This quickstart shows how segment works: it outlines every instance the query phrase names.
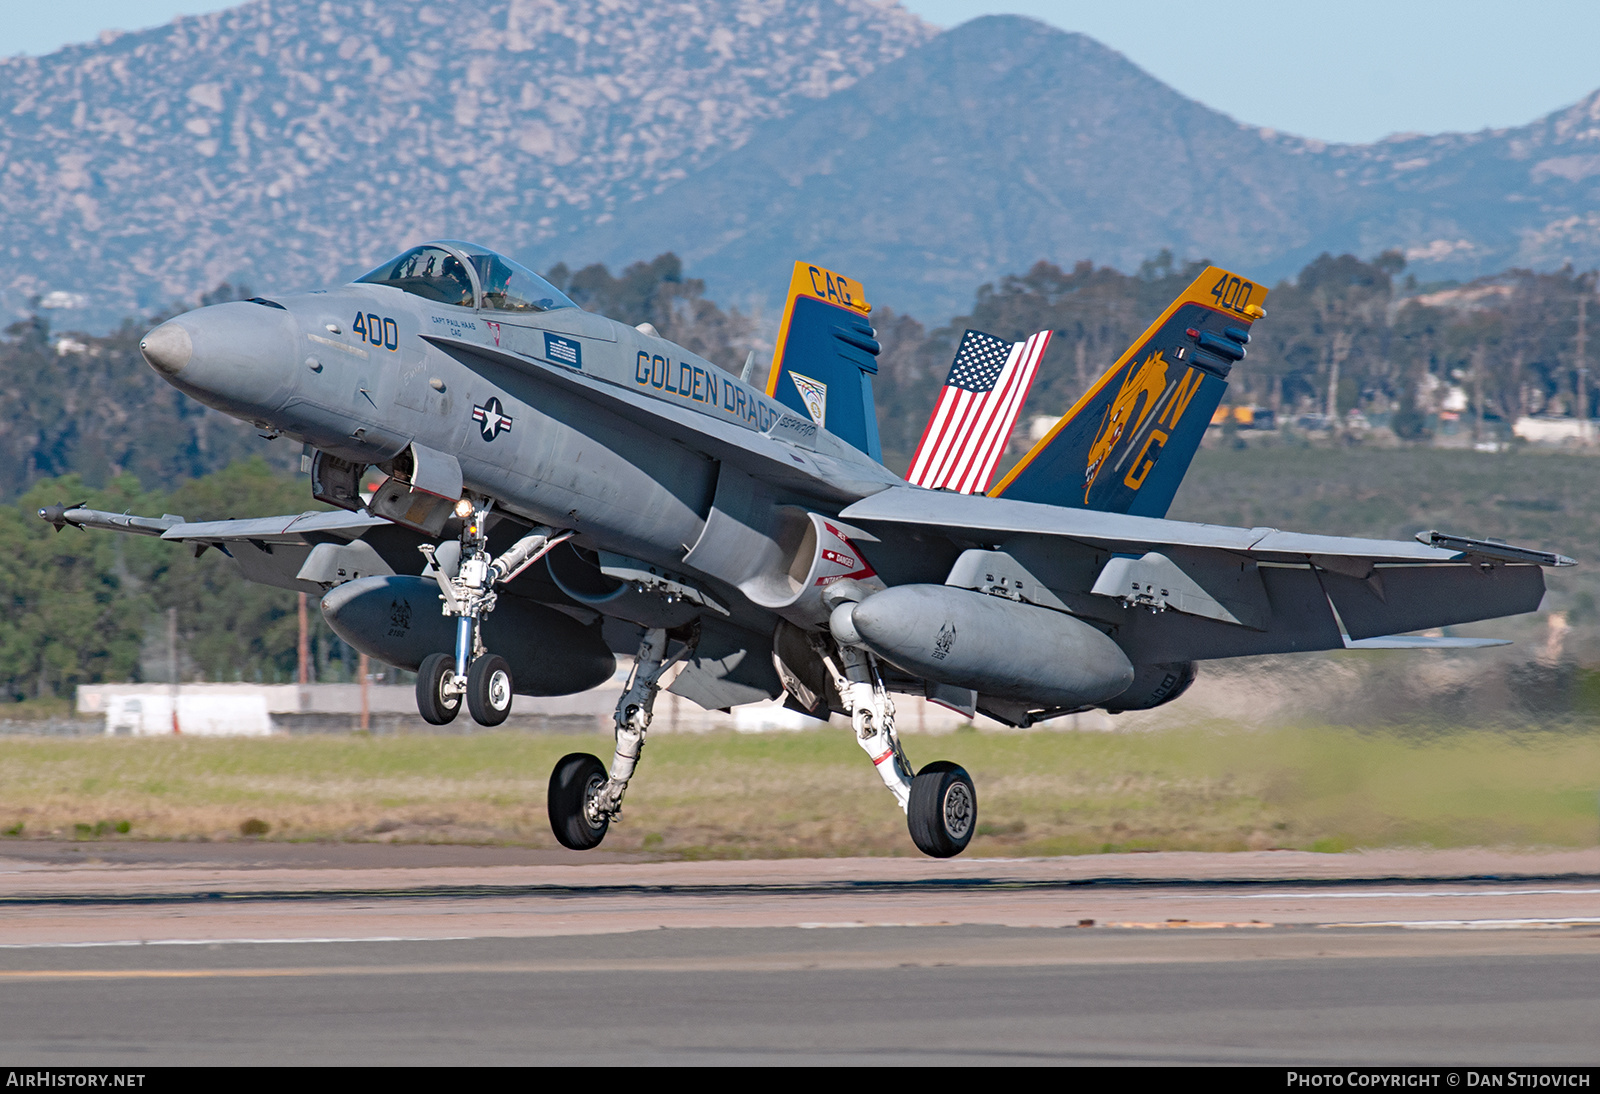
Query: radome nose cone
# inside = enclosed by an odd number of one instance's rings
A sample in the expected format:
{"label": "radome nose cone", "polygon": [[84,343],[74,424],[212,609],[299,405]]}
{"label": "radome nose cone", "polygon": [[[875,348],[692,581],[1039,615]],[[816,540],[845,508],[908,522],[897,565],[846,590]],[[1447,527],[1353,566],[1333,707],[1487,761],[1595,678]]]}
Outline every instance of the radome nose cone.
{"label": "radome nose cone", "polygon": [[169,377],[176,376],[190,361],[193,351],[193,345],[188,331],[177,322],[169,321],[151,330],[140,342],[140,351],[150,366]]}

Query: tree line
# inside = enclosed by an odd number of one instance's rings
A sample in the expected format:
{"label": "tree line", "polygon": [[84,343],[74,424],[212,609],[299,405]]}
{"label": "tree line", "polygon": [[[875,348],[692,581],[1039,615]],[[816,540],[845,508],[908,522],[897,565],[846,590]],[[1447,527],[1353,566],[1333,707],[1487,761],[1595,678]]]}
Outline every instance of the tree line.
{"label": "tree line", "polygon": [[[165,624],[168,608],[177,610],[180,679],[292,683],[297,673],[298,604],[294,592],[246,582],[222,553],[209,550],[197,558],[183,548],[156,538],[67,527],[58,533],[36,515],[39,508],[59,502],[148,515],[174,513],[193,520],[300,512],[321,507],[308,496],[307,478],[279,471],[253,457],[169,489],[145,489],[134,474],[124,473],[93,489],[77,473],[37,482],[13,504],[0,507],[0,598],[7,626],[0,628],[0,681],[9,700],[71,696],[77,683],[168,680]],[[312,610],[311,646],[317,680],[354,680],[356,656]]]}

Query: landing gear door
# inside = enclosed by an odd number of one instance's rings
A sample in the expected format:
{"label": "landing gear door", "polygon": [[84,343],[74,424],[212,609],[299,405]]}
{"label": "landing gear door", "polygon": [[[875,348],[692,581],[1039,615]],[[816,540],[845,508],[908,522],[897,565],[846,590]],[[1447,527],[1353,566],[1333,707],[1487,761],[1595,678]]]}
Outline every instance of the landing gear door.
{"label": "landing gear door", "polygon": [[348,461],[318,450],[311,461],[312,494],[315,499],[350,511],[362,511],[364,507],[359,492],[360,479],[366,468],[367,464]]}
{"label": "landing gear door", "polygon": [[367,509],[374,514],[431,536],[439,535],[461,495],[463,480],[458,461],[453,456],[413,443],[386,466],[391,474],[375,491]]}

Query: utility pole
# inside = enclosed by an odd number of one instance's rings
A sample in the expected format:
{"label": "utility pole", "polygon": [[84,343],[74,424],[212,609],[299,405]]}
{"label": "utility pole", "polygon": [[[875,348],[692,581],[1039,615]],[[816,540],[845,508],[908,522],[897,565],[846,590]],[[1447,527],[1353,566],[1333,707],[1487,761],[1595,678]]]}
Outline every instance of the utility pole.
{"label": "utility pole", "polygon": [[306,593],[298,593],[297,684],[297,700],[298,710],[305,714],[311,707],[309,688],[311,680],[311,670],[309,650],[308,619],[308,599]]}
{"label": "utility pole", "polygon": [[358,661],[358,669],[360,676],[361,711],[360,718],[360,731],[364,734],[369,732],[370,717],[369,698],[370,664],[367,653],[360,653]]}
{"label": "utility pole", "polygon": [[176,636],[177,632],[177,610],[175,606],[167,609],[167,656],[169,676],[169,696],[171,711],[172,731],[174,735],[181,734],[179,715],[179,683]]}
{"label": "utility pole", "polygon": [[1473,370],[1475,414],[1473,433],[1473,441],[1475,447],[1482,442],[1484,411],[1482,385],[1485,351],[1481,345],[1473,351]]}
{"label": "utility pole", "polygon": [[310,683],[308,625],[308,601],[306,593],[300,592],[298,598],[297,683],[303,687]]}
{"label": "utility pole", "polygon": [[1586,352],[1586,312],[1587,292],[1578,297],[1578,317],[1576,347],[1578,383],[1577,398],[1577,417],[1579,421],[1580,439],[1585,443],[1590,443],[1592,439],[1588,399],[1588,390]]}

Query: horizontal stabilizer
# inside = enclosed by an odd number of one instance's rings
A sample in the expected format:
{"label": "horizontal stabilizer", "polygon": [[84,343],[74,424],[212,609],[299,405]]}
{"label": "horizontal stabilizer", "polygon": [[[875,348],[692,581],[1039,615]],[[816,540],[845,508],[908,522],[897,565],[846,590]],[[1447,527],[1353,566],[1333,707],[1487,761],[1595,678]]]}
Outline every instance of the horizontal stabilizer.
{"label": "horizontal stabilizer", "polygon": [[1362,639],[1353,639],[1344,635],[1344,648],[1362,650],[1389,649],[1471,649],[1510,645],[1512,640],[1487,638],[1409,636],[1390,636]]}
{"label": "horizontal stabilizer", "polygon": [[1245,356],[1251,323],[1262,316],[1267,289],[1217,267],[1207,267],[991,492],[993,496],[1062,506],[1154,517],[1164,516],[1226,390],[1230,369]]}

